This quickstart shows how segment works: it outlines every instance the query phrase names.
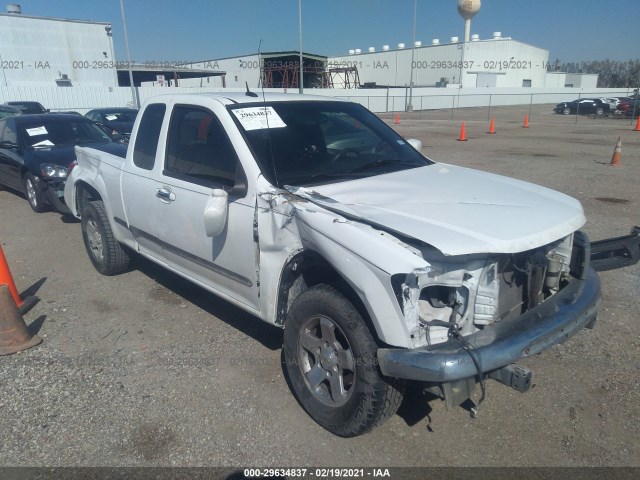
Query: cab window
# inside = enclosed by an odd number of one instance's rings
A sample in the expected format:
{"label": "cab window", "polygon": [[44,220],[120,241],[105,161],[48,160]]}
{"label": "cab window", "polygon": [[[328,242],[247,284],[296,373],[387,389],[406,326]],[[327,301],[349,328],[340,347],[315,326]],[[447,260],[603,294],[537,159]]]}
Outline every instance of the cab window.
{"label": "cab window", "polygon": [[164,174],[200,184],[210,185],[234,186],[236,178],[238,159],[234,149],[225,131],[217,118],[208,110],[192,106],[176,106],[173,111],[170,125]]}

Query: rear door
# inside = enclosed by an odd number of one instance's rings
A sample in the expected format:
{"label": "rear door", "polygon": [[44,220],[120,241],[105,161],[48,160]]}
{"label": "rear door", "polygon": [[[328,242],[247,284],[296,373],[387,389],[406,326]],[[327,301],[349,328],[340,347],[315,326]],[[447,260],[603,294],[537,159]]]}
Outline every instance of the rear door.
{"label": "rear door", "polygon": [[[155,103],[147,106],[143,113],[136,135],[132,153],[128,152],[123,171],[121,184],[123,201],[126,215],[126,224],[136,240],[140,251],[158,259],[162,259],[163,255],[162,245],[158,235],[158,223],[162,220],[163,206],[157,192],[159,188],[157,177],[162,168],[164,150],[161,146],[166,138],[166,130],[168,122],[165,118],[168,107],[165,103]],[[115,218],[116,223],[123,220]]]}

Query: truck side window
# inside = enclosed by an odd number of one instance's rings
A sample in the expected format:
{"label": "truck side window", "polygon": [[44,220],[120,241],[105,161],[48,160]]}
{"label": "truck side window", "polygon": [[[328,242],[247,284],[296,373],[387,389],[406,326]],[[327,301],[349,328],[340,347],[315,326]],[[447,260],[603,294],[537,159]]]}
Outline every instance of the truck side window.
{"label": "truck side window", "polygon": [[201,181],[228,186],[233,186],[235,182],[238,159],[234,149],[222,126],[214,115],[210,111],[190,106],[176,106],[173,112],[170,126],[164,174],[171,176],[179,176],[186,179],[193,179],[195,184]]}
{"label": "truck side window", "polygon": [[137,133],[133,155],[133,162],[138,167],[147,170],[152,170],[154,166],[160,133],[161,128],[166,109],[166,104],[151,104],[145,108]]}

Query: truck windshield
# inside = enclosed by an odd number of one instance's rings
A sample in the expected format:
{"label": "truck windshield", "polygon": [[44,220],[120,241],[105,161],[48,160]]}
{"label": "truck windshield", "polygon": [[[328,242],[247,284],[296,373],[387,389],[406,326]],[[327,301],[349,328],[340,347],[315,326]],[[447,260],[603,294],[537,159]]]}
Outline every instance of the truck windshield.
{"label": "truck windshield", "polygon": [[433,163],[420,154],[401,137],[370,111],[357,104],[337,101],[293,101],[236,105],[228,107],[256,158],[265,177],[276,186],[326,183],[378,175],[395,171],[425,166]]}

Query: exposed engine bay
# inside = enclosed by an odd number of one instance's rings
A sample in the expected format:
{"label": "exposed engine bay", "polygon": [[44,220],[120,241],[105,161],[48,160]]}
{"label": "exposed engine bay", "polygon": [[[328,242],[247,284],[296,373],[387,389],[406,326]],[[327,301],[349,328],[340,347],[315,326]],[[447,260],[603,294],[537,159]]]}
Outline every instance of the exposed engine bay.
{"label": "exposed engine bay", "polygon": [[462,335],[469,335],[495,322],[516,317],[539,304],[556,293],[569,282],[573,234],[559,241],[526,252],[479,257],[475,255],[455,257],[447,257],[426,246],[415,252],[427,260],[431,266],[423,271],[409,274],[399,286],[399,300],[416,345],[430,345],[444,342],[449,338],[452,327]]}

